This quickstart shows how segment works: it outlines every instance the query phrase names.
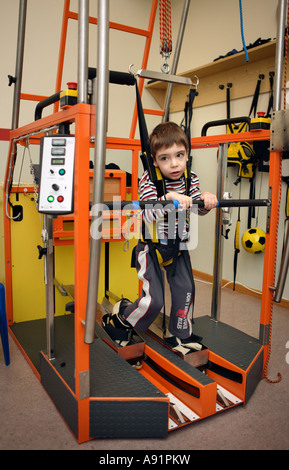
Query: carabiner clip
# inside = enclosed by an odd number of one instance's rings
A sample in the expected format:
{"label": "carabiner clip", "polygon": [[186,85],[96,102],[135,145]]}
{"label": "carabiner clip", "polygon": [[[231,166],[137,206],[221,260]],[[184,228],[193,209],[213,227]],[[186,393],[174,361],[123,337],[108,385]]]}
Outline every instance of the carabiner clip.
{"label": "carabiner clip", "polygon": [[161,67],[161,71],[166,74],[168,74],[170,71],[170,67],[168,63],[167,64],[167,59],[166,57]]}

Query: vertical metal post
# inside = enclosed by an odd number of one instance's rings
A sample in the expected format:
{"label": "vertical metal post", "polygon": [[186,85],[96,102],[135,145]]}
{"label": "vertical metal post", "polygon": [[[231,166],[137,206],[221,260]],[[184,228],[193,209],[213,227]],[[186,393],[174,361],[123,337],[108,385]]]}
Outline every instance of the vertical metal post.
{"label": "vertical metal post", "polygon": [[[179,58],[182,44],[185,27],[190,3],[190,0],[185,0],[185,2],[182,17],[178,35],[175,52],[172,65],[171,74],[175,75],[176,73]],[[169,108],[171,100],[173,85],[172,83],[169,83],[167,89],[165,98],[163,122],[168,121],[169,117]]]}
{"label": "vertical metal post", "polygon": [[93,204],[91,225],[100,220],[98,236],[91,236],[90,249],[89,273],[85,330],[85,335],[84,342],[90,344],[94,341],[97,307],[101,245],[102,209],[104,187],[105,165],[107,124],[108,110],[108,86],[109,82],[108,78],[109,22],[109,0],[98,0],[98,54],[97,77],[96,124],[95,133],[94,166],[93,197]]}
{"label": "vertical metal post", "polygon": [[45,214],[44,217],[44,231],[45,235],[44,246],[46,248],[45,261],[45,277],[46,299],[46,332],[47,354],[48,359],[50,360],[54,359],[55,346],[54,333],[54,259],[53,236],[53,216]]}
{"label": "vertical metal post", "polygon": [[78,12],[79,10],[78,19],[78,88],[77,99],[78,103],[88,103],[88,92],[87,88],[88,78],[88,39],[89,17],[89,0],[79,0],[78,5]]}
{"label": "vertical metal post", "polygon": [[[215,233],[214,262],[213,280],[213,284],[211,308],[211,319],[215,321],[219,321],[220,317],[221,288],[222,280],[223,249],[222,228],[222,208],[218,207],[216,210]],[[218,163],[217,188],[217,196],[218,200],[221,200],[223,196],[226,167],[227,162],[224,153],[224,144],[219,144]]]}
{"label": "vertical metal post", "polygon": [[273,111],[277,111],[281,109],[281,99],[282,89],[283,69],[284,45],[285,30],[287,19],[287,0],[280,0],[278,8],[279,12],[278,27],[276,44],[275,67],[274,89],[273,106]]}
{"label": "vertical metal post", "polygon": [[25,36],[26,22],[27,0],[20,0],[19,9],[18,31],[17,48],[16,64],[15,73],[15,83],[13,103],[12,118],[12,130],[17,128],[19,123],[20,98],[22,78],[24,47]]}
{"label": "vertical metal post", "polygon": [[[275,80],[274,78],[275,85],[273,103],[273,111],[281,111],[282,80],[283,76],[283,67],[284,47],[285,29],[287,21],[287,0],[279,0],[279,16],[276,46],[275,67]],[[280,268],[279,274],[274,297],[274,302],[280,302],[281,300],[286,280],[289,262],[289,228],[287,227],[285,242]],[[284,88],[284,94],[286,91]]]}

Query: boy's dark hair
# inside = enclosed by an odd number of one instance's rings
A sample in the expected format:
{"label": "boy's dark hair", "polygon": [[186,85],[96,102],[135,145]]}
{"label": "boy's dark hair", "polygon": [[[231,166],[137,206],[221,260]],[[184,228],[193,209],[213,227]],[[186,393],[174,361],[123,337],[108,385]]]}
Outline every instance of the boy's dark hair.
{"label": "boy's dark hair", "polygon": [[173,122],[164,122],[155,127],[149,138],[150,151],[153,158],[155,158],[156,154],[159,149],[163,147],[168,148],[175,144],[179,145],[180,144],[184,145],[188,152],[188,143],[186,135],[184,131],[180,126]]}

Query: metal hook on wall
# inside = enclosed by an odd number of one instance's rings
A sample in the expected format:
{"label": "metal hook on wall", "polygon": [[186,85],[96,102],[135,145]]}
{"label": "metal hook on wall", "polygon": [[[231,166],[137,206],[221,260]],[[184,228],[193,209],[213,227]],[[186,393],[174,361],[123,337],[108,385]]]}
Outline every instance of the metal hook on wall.
{"label": "metal hook on wall", "polygon": [[128,70],[130,74],[135,76],[136,74],[133,73],[132,68],[134,65],[135,64],[130,64],[128,68]]}
{"label": "metal hook on wall", "polygon": [[196,75],[194,76],[196,79],[196,83],[193,83],[192,81],[192,87],[193,85],[196,89],[196,91],[199,83],[199,79]]}

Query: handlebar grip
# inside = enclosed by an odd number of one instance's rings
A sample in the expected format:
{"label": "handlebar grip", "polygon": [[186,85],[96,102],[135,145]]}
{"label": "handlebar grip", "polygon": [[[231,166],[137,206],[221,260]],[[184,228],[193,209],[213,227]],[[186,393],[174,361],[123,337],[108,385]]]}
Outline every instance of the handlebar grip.
{"label": "handlebar grip", "polygon": [[245,116],[241,117],[239,117],[233,118],[223,119],[209,122],[204,125],[201,132],[201,136],[205,136],[207,131],[209,127],[214,127],[224,125],[239,123],[243,122],[247,122],[250,130],[250,127],[251,121],[249,117]]}

